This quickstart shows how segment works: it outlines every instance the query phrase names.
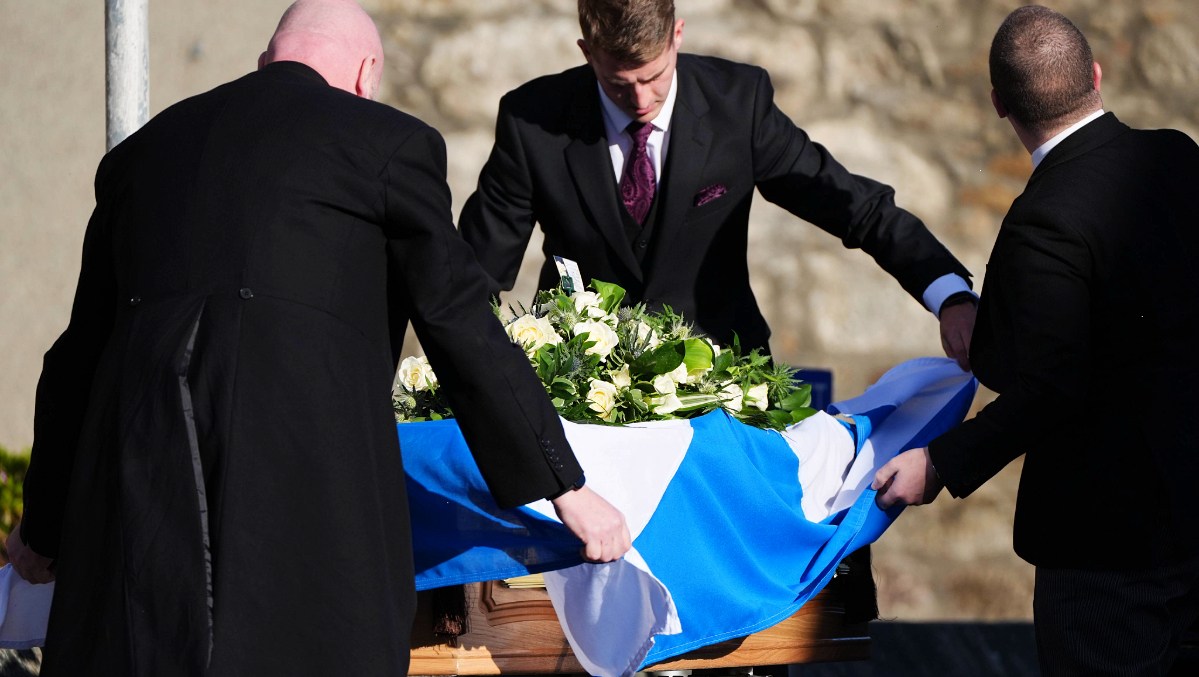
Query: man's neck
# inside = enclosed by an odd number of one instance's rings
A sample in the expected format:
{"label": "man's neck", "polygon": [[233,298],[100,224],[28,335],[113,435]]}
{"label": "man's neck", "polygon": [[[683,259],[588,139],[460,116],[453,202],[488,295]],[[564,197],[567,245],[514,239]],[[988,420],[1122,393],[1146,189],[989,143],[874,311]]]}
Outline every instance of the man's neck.
{"label": "man's neck", "polygon": [[1102,106],[1093,110],[1082,112],[1067,118],[1050,128],[1037,130],[1032,130],[1013,118],[1008,117],[1015,132],[1027,151],[1031,154],[1043,145],[1058,135],[1076,125],[1081,121],[1103,111]]}
{"label": "man's neck", "polygon": [[1072,134],[1103,114],[1103,108],[1098,108],[1076,119],[1071,123],[1061,128],[1044,140],[1036,147],[1030,151],[1032,163],[1035,169],[1051,150]]}

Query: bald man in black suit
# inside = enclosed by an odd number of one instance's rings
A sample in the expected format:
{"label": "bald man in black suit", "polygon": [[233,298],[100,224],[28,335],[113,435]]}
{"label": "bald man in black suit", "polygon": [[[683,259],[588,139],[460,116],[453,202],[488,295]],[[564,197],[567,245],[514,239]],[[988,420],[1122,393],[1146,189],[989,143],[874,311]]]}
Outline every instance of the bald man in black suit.
{"label": "bald man in black suit", "polygon": [[57,580],[42,675],[405,675],[415,598],[406,488],[389,392],[405,328],[411,318],[496,502],[509,507],[548,497],[592,561],[616,560],[630,545],[622,515],[585,485],[557,415],[522,350],[510,342],[491,311],[486,277],[451,223],[444,143],[435,129],[373,99],[382,71],[382,45],[371,18],[352,0],[299,0],[285,13],[256,72],[172,106],[107,154],[96,175],[97,205],[85,236],[82,269],[69,327],[47,354],[38,390],[34,441],[22,525],[7,540],[13,566],[29,581]]}

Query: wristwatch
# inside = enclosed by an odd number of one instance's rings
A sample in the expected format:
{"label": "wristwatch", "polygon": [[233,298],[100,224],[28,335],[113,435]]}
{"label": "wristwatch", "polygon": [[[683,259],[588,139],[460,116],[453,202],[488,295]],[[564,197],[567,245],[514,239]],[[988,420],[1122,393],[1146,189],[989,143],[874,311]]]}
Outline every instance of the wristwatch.
{"label": "wristwatch", "polygon": [[959,291],[948,296],[943,302],[938,310],[938,317],[946,308],[968,302],[977,304],[978,298],[972,291]]}

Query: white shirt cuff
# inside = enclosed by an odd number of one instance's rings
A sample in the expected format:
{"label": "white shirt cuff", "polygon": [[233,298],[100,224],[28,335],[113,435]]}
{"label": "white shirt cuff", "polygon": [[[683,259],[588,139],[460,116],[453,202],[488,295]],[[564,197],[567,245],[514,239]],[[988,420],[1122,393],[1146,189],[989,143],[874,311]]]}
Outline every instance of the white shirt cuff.
{"label": "white shirt cuff", "polygon": [[970,290],[969,286],[962,277],[953,273],[942,276],[933,281],[926,289],[922,298],[924,304],[933,314],[939,318],[939,310],[946,299],[953,294],[964,291],[971,293],[977,300],[977,294]]}

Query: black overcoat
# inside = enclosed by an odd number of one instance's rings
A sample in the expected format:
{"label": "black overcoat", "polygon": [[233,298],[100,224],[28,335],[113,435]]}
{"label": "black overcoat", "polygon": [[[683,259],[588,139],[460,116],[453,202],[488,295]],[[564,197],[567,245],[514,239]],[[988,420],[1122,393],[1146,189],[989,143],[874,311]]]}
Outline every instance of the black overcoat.
{"label": "black overcoat", "polygon": [[97,205],[85,236],[82,269],[69,327],[47,354],[38,390],[34,448],[25,489],[24,537],[37,552],[57,557],[57,583],[43,665],[45,675],[405,675],[414,590],[404,478],[389,394],[403,331],[411,318],[497,500],[509,507],[559,492],[581,475],[556,416],[521,350],[508,341],[488,305],[487,279],[454,229],[445,177],[445,148],[439,133],[408,115],[335,89],[305,65],[284,61],[171,107],[104,157],[96,178]]}

